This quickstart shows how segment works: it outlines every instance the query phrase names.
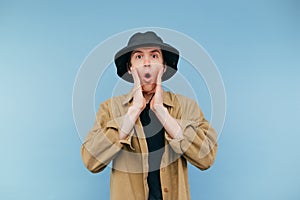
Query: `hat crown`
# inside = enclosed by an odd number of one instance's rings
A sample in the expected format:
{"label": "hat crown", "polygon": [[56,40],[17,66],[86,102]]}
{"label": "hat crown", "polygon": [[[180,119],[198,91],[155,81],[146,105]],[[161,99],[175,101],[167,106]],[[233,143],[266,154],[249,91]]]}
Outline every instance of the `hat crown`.
{"label": "hat crown", "polygon": [[139,33],[134,34],[129,40],[127,45],[130,46],[136,45],[140,45],[144,44],[153,43],[162,44],[163,42],[163,40],[153,32],[152,31],[148,31],[144,33],[137,32]]}

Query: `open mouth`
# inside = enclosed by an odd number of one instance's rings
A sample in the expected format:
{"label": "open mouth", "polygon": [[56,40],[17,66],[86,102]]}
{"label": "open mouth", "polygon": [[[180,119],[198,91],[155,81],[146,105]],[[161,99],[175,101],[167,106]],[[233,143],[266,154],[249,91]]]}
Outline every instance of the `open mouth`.
{"label": "open mouth", "polygon": [[145,78],[149,79],[151,76],[149,73],[146,73],[145,76]]}
{"label": "open mouth", "polygon": [[152,82],[152,77],[150,73],[146,73],[146,75],[145,73],[143,79],[144,83],[148,83],[147,84]]}

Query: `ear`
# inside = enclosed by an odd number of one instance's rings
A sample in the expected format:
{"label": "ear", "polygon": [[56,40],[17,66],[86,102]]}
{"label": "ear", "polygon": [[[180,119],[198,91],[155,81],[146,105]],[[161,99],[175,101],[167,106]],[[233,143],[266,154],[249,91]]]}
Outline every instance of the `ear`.
{"label": "ear", "polygon": [[127,71],[130,75],[131,73],[132,75],[131,68],[127,63]]}
{"label": "ear", "polygon": [[162,66],[164,67],[163,72],[164,74],[166,72],[167,68],[167,66],[166,65]]}

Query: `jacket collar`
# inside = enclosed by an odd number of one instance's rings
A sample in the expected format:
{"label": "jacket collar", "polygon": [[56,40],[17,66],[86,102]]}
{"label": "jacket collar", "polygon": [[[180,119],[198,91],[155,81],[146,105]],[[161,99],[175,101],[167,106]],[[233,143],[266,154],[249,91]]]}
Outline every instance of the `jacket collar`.
{"label": "jacket collar", "polygon": [[[173,107],[174,105],[170,97],[169,92],[167,92],[163,90],[163,104],[167,106]],[[122,100],[122,105],[131,104],[133,99],[133,93],[134,95],[133,88],[129,93],[125,95],[123,102]]]}

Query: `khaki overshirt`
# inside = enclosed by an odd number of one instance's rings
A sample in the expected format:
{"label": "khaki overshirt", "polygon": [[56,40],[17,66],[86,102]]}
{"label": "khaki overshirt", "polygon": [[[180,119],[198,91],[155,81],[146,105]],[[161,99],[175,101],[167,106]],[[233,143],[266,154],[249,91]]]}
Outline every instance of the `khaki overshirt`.
{"label": "khaki overshirt", "polygon": [[[129,94],[113,97],[107,100],[101,104],[96,116],[95,124],[88,134],[82,146],[81,151],[82,159],[87,169],[94,173],[100,172],[112,161],[110,184],[110,198],[113,200],[147,200],[149,191],[147,182],[148,168],[148,152],[146,139],[139,117],[128,137],[122,140],[119,139],[120,128],[124,117],[132,103],[133,95],[131,91]],[[160,168],[161,187],[164,200],[186,200],[190,199],[190,195],[187,166],[187,161],[198,168],[202,170],[208,169],[213,163],[215,159],[217,150],[217,137],[215,131],[204,117],[202,112],[195,101],[184,96],[163,91],[163,104],[168,110],[171,116],[176,119],[183,132],[184,138],[180,140],[172,139],[165,131],[165,146]]]}

